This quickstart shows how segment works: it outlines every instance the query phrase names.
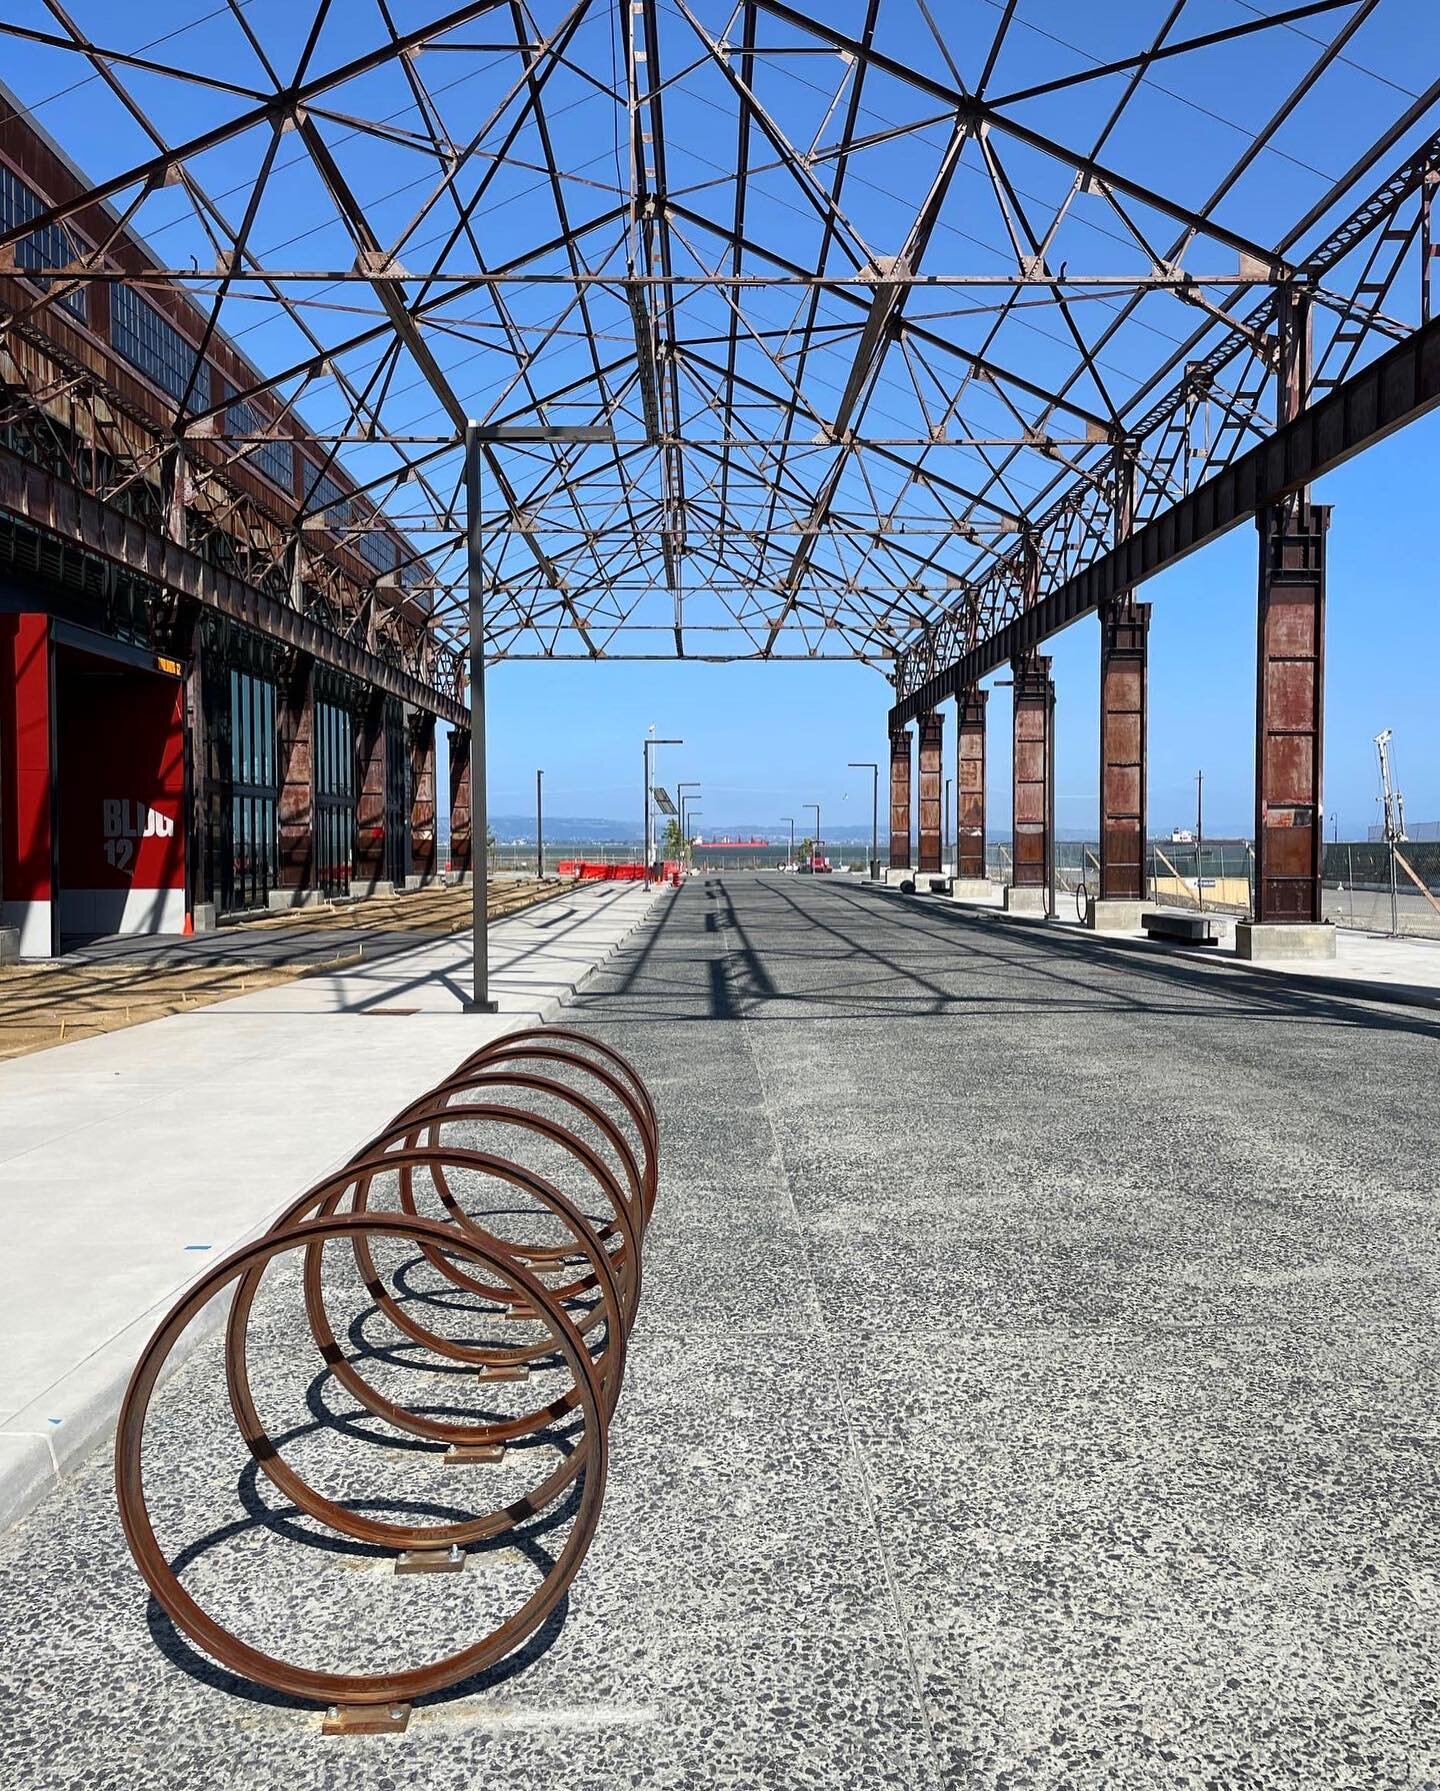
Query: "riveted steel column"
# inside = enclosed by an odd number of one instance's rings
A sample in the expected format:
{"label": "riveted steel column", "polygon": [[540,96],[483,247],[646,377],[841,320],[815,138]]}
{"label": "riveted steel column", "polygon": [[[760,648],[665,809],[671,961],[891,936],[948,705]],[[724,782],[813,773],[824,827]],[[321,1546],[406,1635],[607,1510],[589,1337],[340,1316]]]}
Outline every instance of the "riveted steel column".
{"label": "riveted steel column", "polygon": [[984,879],[987,875],[985,836],[986,818],[986,708],[988,693],[975,685],[958,700],[956,779],[957,803],[957,851],[956,876],[962,879]]}
{"label": "riveted steel column", "polygon": [[1052,782],[1054,693],[1050,657],[1030,651],[1013,662],[1013,827],[1014,859],[1013,882],[1016,889],[1050,890],[1052,855]]}
{"label": "riveted steel column", "polygon": [[911,866],[911,736],[909,730],[903,728],[890,732],[890,837],[889,866],[891,870],[908,870]]}
{"label": "riveted steel column", "polygon": [[1325,564],[1329,506],[1304,505],[1298,508],[1284,504],[1260,513],[1262,551],[1258,625],[1255,922],[1318,925],[1323,919],[1321,883],[1323,864],[1322,786]]}
{"label": "riveted steel column", "polygon": [[387,735],[385,715],[385,693],[371,689],[362,707],[356,732],[357,790],[355,872],[351,887],[359,894],[372,895],[386,876],[386,795]]}
{"label": "riveted steel column", "polygon": [[919,847],[918,870],[923,873],[938,874],[942,868],[942,850],[941,831],[943,776],[943,713],[937,709],[921,717],[919,727]]}
{"label": "riveted steel column", "polygon": [[282,906],[302,900],[317,887],[315,840],[314,744],[314,660],[307,654],[295,653],[280,677],[278,728],[280,792],[277,812],[279,893],[272,891],[271,906]]}
{"label": "riveted steel column", "polygon": [[471,790],[471,739],[469,730],[451,726],[449,737],[450,799],[451,819],[450,842],[450,869],[457,876],[470,874],[473,868]]}
{"label": "riveted steel column", "polygon": [[1144,898],[1147,797],[1147,714],[1149,606],[1127,595],[1101,608],[1100,798],[1100,858],[1099,895],[1102,900],[1140,901]]}
{"label": "riveted steel column", "polygon": [[[1325,568],[1329,507],[1310,504],[1308,487],[1302,485],[1257,513],[1259,543],[1254,916],[1236,926],[1236,950],[1241,957],[1334,956],[1334,929],[1322,924],[1323,814],[1322,810]],[[1309,404],[1312,370],[1310,297],[1302,288],[1292,287],[1277,292],[1276,420],[1281,427],[1295,420]]]}
{"label": "riveted steel column", "polygon": [[418,710],[412,718],[410,743],[411,765],[411,813],[410,817],[411,875],[423,884],[433,880],[437,870],[436,809],[436,724],[434,715]]}

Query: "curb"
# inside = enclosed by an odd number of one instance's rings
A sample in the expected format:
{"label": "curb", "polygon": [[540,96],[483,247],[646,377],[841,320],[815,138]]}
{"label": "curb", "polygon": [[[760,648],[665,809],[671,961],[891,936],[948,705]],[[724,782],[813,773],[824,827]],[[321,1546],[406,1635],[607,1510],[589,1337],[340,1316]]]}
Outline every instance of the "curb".
{"label": "curb", "polygon": [[[68,1387],[81,1395],[75,1410],[62,1423],[48,1424],[36,1413],[41,1400],[20,1409],[8,1422],[17,1428],[0,1430],[0,1533],[14,1526],[111,1439],[133,1366],[156,1324],[186,1291],[188,1281],[148,1308],[45,1391],[42,1402],[54,1405],[56,1391]],[[559,984],[559,991],[533,1009],[495,1017],[502,1022],[497,1038],[524,1026],[548,1024],[622,948],[656,905],[653,900],[625,931],[607,946],[573,982]],[[171,1353],[161,1379],[166,1382],[222,1326],[229,1306],[225,1299],[215,1299],[196,1318]],[[294,1196],[292,1192],[261,1220],[231,1241],[194,1275],[196,1280],[219,1260],[263,1233]],[[347,1150],[314,1179],[341,1168],[350,1154]]]}

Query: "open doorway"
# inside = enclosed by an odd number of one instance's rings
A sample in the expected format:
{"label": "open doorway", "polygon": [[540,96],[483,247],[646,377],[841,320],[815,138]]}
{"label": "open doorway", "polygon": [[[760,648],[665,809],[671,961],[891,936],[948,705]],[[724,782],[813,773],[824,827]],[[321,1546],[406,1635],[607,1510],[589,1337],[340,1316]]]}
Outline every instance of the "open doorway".
{"label": "open doorway", "polygon": [[187,914],[184,691],[182,680],[72,645],[56,643],[56,673],[58,820],[56,851],[59,944],[63,948],[100,937],[183,933]]}

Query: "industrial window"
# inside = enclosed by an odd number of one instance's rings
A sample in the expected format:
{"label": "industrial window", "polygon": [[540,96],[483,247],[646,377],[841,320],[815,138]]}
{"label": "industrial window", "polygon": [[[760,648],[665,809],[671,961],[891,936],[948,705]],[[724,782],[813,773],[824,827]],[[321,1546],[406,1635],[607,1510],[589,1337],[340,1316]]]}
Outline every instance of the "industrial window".
{"label": "industrial window", "polygon": [[277,806],[278,790],[276,708],[276,687],[272,681],[232,668],[230,675],[231,721],[231,861],[226,903],[232,910],[264,906],[277,877]]}
{"label": "industrial window", "polygon": [[[42,277],[44,270],[67,264],[80,258],[81,251],[75,240],[62,226],[51,224],[14,243],[16,267],[33,278],[43,290],[50,282]],[[45,208],[38,196],[7,167],[0,165],[0,231],[8,231],[33,219]],[[61,306],[83,321],[87,315],[85,288],[79,287],[57,301]]]}
{"label": "industrial window", "polygon": [[303,506],[306,512],[325,513],[324,520],[330,527],[339,528],[349,523],[354,515],[354,507],[341,487],[329,474],[317,475],[307,466],[304,474],[307,484]]}
{"label": "industrial window", "polygon": [[178,402],[184,397],[193,368],[197,374],[189,408],[198,410],[208,407],[210,396],[209,364],[198,361],[193,345],[131,286],[117,285],[111,289],[111,347]]}
{"label": "industrial window", "polygon": [[314,707],[315,821],[318,883],[327,896],[348,894],[353,868],[355,825],[355,755],[352,718],[349,711],[334,703],[318,700]]}
{"label": "industrial window", "polygon": [[[288,493],[294,493],[294,459],[292,443],[286,437],[276,437],[259,443],[248,443],[244,464],[260,472]],[[230,438],[250,437],[261,434],[269,423],[249,401],[237,401],[228,406],[226,428]]]}
{"label": "industrial window", "polygon": [[380,574],[391,574],[395,572],[398,553],[394,538],[374,528],[351,538],[350,545]]}

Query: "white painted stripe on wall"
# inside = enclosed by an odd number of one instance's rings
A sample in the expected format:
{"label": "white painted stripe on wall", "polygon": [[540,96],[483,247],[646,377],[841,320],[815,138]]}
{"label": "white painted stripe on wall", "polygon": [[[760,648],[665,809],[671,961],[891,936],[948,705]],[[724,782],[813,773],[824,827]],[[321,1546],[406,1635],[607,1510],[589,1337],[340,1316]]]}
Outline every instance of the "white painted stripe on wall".
{"label": "white painted stripe on wall", "polygon": [[185,890],[131,887],[126,889],[63,889],[58,900],[61,934],[99,934],[140,935],[183,932],[185,916]]}
{"label": "white painted stripe on wall", "polygon": [[8,901],[0,903],[0,926],[19,929],[19,953],[22,958],[46,958],[52,955],[52,905],[50,901]]}

